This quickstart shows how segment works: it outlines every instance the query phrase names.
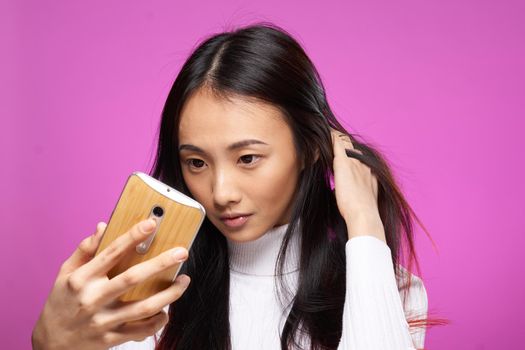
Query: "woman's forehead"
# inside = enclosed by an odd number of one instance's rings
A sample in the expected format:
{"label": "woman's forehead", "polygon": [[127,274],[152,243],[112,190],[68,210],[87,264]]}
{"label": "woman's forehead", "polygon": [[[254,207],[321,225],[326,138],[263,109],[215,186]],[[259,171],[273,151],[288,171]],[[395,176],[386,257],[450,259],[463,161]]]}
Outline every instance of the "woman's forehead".
{"label": "woman's forehead", "polygon": [[280,110],[276,107],[270,104],[262,102],[233,97],[228,100],[216,96],[210,93],[197,92],[187,100],[181,113],[179,125],[179,139],[188,139],[227,136],[258,137],[271,137],[282,133],[283,129],[289,128]]}

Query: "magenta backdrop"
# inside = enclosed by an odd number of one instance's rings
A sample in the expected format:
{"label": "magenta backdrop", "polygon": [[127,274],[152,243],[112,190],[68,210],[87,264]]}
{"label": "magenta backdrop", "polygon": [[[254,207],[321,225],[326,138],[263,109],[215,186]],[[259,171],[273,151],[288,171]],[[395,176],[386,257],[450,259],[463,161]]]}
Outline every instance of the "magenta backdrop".
{"label": "magenta backdrop", "polygon": [[525,229],[518,217],[523,217],[524,175],[523,139],[525,2],[521,1],[407,1],[324,1],[311,4],[304,1],[247,1],[200,2],[60,1],[3,1],[0,8],[2,41],[1,72],[1,212],[4,249],[2,254],[1,315],[2,349],[30,348],[30,333],[61,264],[83,237],[91,233],[98,221],[107,219],[129,172],[136,170],[148,171],[154,154],[156,130],[165,96],[185,57],[201,38],[209,34],[261,20],[272,21],[290,31],[302,43],[321,73],[333,109],[349,128],[379,145],[390,160],[413,208],[429,230],[439,250],[434,249],[422,230],[417,229],[417,247],[433,314],[450,319],[452,324],[427,331],[428,349],[515,349],[523,346],[524,282],[522,268]]}

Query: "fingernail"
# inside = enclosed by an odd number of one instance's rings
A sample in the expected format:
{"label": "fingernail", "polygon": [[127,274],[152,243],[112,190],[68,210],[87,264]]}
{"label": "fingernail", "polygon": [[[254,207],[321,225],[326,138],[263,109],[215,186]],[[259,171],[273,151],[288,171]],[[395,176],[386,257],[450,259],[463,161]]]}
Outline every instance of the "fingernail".
{"label": "fingernail", "polygon": [[149,233],[154,229],[155,225],[156,224],[154,220],[150,219],[147,220],[141,223],[140,227],[141,231],[145,233]]}
{"label": "fingernail", "polygon": [[181,248],[177,248],[173,250],[172,255],[176,260],[176,261],[180,262],[185,260],[187,256],[186,251],[185,249]]}
{"label": "fingernail", "polygon": [[181,286],[186,287],[188,286],[190,282],[190,278],[188,276],[184,275],[178,278],[178,280],[181,285]]}

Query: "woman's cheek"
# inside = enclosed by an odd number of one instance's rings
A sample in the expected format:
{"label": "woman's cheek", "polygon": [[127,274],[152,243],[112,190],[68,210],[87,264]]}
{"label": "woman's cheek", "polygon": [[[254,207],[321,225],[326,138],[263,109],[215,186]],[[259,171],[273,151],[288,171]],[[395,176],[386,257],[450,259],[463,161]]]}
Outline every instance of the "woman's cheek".
{"label": "woman's cheek", "polygon": [[203,201],[204,199],[201,192],[203,188],[203,186],[198,184],[198,182],[194,177],[187,173],[187,171],[183,171],[183,177],[184,181],[190,192],[193,198],[202,204],[205,205]]}

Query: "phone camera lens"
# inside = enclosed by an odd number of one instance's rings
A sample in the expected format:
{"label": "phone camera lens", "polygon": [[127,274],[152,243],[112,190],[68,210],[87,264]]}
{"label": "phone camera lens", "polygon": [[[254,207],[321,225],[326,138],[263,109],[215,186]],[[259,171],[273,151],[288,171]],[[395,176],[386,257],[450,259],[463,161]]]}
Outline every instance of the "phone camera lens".
{"label": "phone camera lens", "polygon": [[161,207],[157,206],[153,208],[153,214],[157,217],[162,217],[164,212],[164,211]]}

